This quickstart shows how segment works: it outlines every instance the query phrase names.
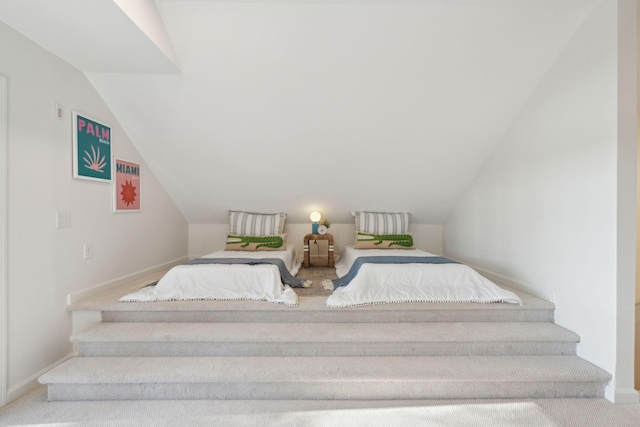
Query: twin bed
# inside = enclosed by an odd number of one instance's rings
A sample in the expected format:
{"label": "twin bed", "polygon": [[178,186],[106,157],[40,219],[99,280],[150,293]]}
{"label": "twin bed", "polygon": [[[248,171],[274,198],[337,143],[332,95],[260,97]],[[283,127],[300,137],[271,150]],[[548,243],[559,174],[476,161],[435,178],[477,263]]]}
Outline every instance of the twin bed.
{"label": "twin bed", "polygon": [[[323,284],[327,287],[332,285],[334,290],[327,300],[327,307],[348,307],[387,303],[414,302],[476,302],[487,303],[494,302],[521,303],[520,298],[512,292],[499,287],[467,266],[418,249],[358,249],[351,246],[345,248],[342,258],[336,265],[336,272],[339,279]],[[353,275],[352,280],[344,280],[349,278],[350,271]]]}
{"label": "twin bed", "polygon": [[[247,300],[266,301],[293,306],[298,305],[298,296],[289,284],[284,283],[282,277],[286,272],[281,273],[279,266],[267,263],[251,263],[251,260],[261,261],[266,258],[282,260],[290,276],[296,276],[301,264],[299,250],[288,244],[283,250],[258,252],[230,251],[219,251],[201,257],[205,262],[197,264],[183,264],[173,267],[154,285],[145,287],[134,293],[122,297],[119,301],[130,302],[170,301],[175,300]],[[219,261],[228,261],[234,263],[206,263],[208,259]],[[307,282],[302,281],[299,286],[304,286]],[[240,264],[239,260],[247,260]],[[293,286],[298,286],[296,281]]]}
{"label": "twin bed", "polygon": [[[500,302],[522,304],[520,298],[512,292],[499,287],[469,267],[449,259],[436,256],[413,247],[413,239],[409,230],[409,213],[354,212],[356,231],[354,245],[346,247],[341,259],[336,265],[337,280],[323,282],[324,287],[333,290],[326,303],[328,307],[349,307],[374,304],[408,302]],[[121,298],[123,302],[141,302],[183,300],[247,300],[266,301],[293,306],[298,306],[298,297],[293,288],[310,286],[309,282],[295,277],[301,265],[302,258],[298,248],[286,244],[286,236],[283,232],[286,214],[261,214],[237,211],[229,211],[230,225],[225,249],[174,267],[157,282]]]}

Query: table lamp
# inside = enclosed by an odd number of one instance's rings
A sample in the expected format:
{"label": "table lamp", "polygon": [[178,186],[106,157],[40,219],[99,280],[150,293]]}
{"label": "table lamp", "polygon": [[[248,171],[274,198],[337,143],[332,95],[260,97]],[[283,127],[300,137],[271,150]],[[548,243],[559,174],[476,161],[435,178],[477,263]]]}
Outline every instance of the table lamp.
{"label": "table lamp", "polygon": [[317,234],[318,230],[319,222],[321,218],[321,214],[317,211],[313,211],[310,215],[310,219],[312,222],[312,234]]}

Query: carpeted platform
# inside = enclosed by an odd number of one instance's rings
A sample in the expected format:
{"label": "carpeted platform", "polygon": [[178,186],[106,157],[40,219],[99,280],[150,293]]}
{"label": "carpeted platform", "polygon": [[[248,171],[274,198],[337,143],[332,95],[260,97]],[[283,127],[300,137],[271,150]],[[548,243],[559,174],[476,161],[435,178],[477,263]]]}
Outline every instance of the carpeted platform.
{"label": "carpeted platform", "polygon": [[298,276],[312,280],[315,286],[297,291],[311,293],[301,296],[297,308],[261,301],[174,301],[147,303],[122,303],[117,300],[134,284],[124,284],[69,306],[75,332],[71,337],[78,354],[41,376],[39,381],[48,384],[49,400],[157,400],[193,399],[287,401],[421,400],[425,399],[602,397],[610,375],[576,356],[577,335],[553,323],[553,304],[520,291],[515,291],[524,304],[440,303],[381,304],[347,308],[326,307],[326,292],[321,285],[323,279],[335,277],[335,270],[324,267],[302,268]]}

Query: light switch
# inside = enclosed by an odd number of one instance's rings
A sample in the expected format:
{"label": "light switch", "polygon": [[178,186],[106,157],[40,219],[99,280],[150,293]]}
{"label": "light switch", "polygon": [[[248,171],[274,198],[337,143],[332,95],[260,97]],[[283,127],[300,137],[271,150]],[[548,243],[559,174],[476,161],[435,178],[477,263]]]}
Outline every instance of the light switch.
{"label": "light switch", "polygon": [[69,212],[64,212],[58,211],[56,217],[56,223],[57,228],[70,228],[71,226],[71,213]]}

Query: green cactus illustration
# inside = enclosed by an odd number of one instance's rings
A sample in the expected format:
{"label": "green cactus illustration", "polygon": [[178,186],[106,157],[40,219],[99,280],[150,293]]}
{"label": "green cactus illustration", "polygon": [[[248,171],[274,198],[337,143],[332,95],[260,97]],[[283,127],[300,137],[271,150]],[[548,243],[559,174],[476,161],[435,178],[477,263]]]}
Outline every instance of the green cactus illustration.
{"label": "green cactus illustration", "polygon": [[266,247],[270,248],[275,249],[283,247],[284,243],[282,236],[244,236],[228,235],[228,244],[241,244],[242,249],[253,243],[258,243],[255,249],[258,249],[262,247]]}
{"label": "green cactus illustration", "polygon": [[[411,234],[383,234],[363,233],[359,232],[358,235],[358,241],[372,241],[373,239],[375,245],[379,245],[385,242],[389,242],[388,247],[396,245],[398,246],[409,247],[413,246],[413,240]],[[361,238],[361,236],[366,236],[366,238]]]}

